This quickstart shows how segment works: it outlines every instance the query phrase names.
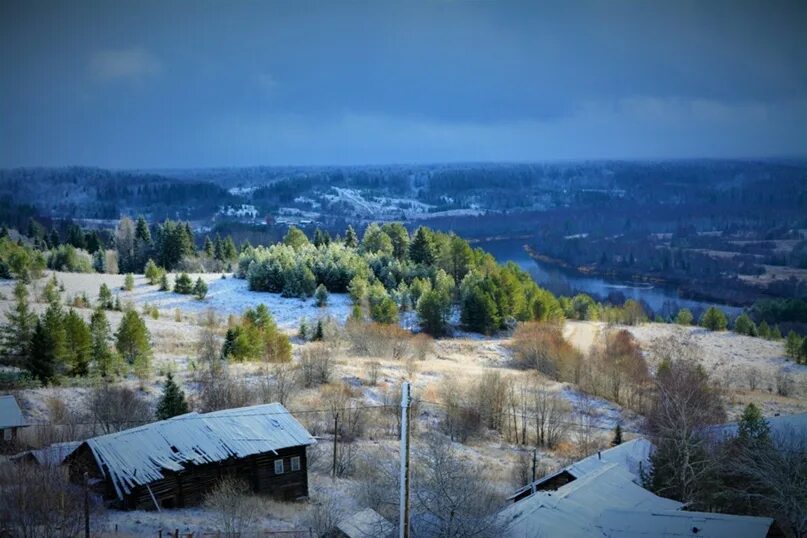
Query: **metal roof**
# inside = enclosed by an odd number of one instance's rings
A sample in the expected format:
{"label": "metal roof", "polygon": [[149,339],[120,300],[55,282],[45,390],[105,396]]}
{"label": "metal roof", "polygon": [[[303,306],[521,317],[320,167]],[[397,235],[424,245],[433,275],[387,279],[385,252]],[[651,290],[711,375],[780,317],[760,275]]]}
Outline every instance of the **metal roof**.
{"label": "metal roof", "polygon": [[17,402],[13,395],[4,395],[0,397],[0,429],[19,427],[25,427],[29,425],[24,418]]}
{"label": "metal roof", "polygon": [[641,470],[649,468],[649,458],[653,448],[653,444],[645,438],[638,438],[599,452],[572,464],[556,472],[541,478],[521,488],[507,499],[512,500],[535,487],[537,487],[564,472],[569,472],[574,478],[579,478],[606,465],[617,464],[633,476],[633,481],[641,481]]}
{"label": "metal roof", "polygon": [[562,536],[570,538],[581,537],[604,536],[598,527],[601,514],[607,509],[637,510],[645,512],[675,510],[683,506],[679,502],[657,496],[635,483],[633,475],[618,463],[609,463],[590,473],[553,491],[539,491],[515,503],[509,505],[499,513],[499,522],[506,527],[506,535],[515,537]]}
{"label": "metal roof", "polygon": [[395,526],[371,508],[367,508],[354,514],[340,522],[337,526],[338,530],[349,538],[385,538],[390,537],[394,534]]}
{"label": "metal roof", "polygon": [[[768,423],[773,439],[793,433],[803,436],[807,435],[807,412],[801,414],[785,415],[765,417],[765,421]],[[706,430],[718,436],[725,436],[732,437],[737,435],[738,427],[738,422],[712,426]]]}
{"label": "metal roof", "polygon": [[520,501],[507,506],[499,515],[499,521],[505,528],[505,535],[512,537],[562,537],[645,538],[649,536],[667,538],[696,536],[710,538],[726,537],[737,538],[765,538],[773,521],[771,518],[682,511],[684,504],[657,496],[635,483],[631,474],[617,463],[610,463],[553,491],[539,491]]}
{"label": "metal roof", "polygon": [[641,536],[652,536],[660,538],[692,537],[705,538],[765,538],[773,522],[773,518],[730,515],[726,514],[682,511],[673,510],[654,512],[641,512],[621,510],[605,510],[600,518],[599,527],[603,536],[610,538],[631,538]]}
{"label": "metal roof", "polygon": [[23,461],[32,460],[40,465],[49,466],[57,466],[62,464],[67,457],[81,445],[81,441],[55,443],[44,448],[26,451],[15,455],[9,459]]}
{"label": "metal roof", "polygon": [[134,487],[162,479],[166,470],[179,472],[187,467],[280,450],[289,447],[314,444],[315,440],[303,426],[279,403],[231,409],[203,414],[194,412],[135,428],[90,439],[85,442],[92,452],[100,469],[111,479],[118,497],[122,499]]}

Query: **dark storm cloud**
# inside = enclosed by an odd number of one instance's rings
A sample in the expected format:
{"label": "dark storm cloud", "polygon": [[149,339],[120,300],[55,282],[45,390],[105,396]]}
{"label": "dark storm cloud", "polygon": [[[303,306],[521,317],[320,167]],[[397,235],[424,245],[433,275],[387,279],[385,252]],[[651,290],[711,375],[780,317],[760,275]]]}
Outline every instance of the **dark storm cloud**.
{"label": "dark storm cloud", "polygon": [[804,155],[807,136],[807,9],[804,2],[363,2],[23,2],[4,0],[0,7],[0,166],[81,163],[126,167],[465,160],[521,160],[563,158]]}

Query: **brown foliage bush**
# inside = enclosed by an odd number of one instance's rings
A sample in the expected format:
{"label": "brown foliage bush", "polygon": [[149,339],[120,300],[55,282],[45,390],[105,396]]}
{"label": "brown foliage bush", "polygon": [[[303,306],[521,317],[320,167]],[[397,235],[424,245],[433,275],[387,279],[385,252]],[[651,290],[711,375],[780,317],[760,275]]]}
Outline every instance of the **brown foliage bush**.
{"label": "brown foliage bush", "polygon": [[517,327],[513,336],[512,347],[516,366],[523,369],[533,368],[550,378],[555,380],[579,382],[581,358],[580,353],[569,343],[564,339],[559,326],[540,322],[527,322],[521,324]]}

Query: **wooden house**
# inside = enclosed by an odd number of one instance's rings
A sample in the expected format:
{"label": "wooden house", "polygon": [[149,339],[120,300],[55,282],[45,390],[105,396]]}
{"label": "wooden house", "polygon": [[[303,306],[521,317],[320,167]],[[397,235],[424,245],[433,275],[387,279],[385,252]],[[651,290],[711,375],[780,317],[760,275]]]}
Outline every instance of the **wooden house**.
{"label": "wooden house", "polygon": [[0,445],[14,445],[16,441],[18,430],[29,425],[24,418],[17,402],[13,395],[4,395],[0,397]]}
{"label": "wooden house", "polygon": [[308,496],[306,447],[317,442],[300,423],[280,404],[275,403],[200,414],[191,413],[139,427],[86,440],[65,459],[73,480],[82,481],[85,471],[94,489],[118,507],[128,509],[171,508],[199,504],[210,490],[224,477],[233,477],[243,480],[254,492],[267,494],[283,500],[292,500]]}

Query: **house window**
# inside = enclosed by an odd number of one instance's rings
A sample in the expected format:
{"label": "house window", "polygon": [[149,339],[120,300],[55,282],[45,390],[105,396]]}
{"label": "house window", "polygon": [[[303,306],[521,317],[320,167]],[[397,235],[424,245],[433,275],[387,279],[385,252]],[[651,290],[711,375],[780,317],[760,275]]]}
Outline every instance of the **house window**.
{"label": "house window", "polygon": [[274,471],[276,475],[283,474],[284,472],[284,463],[282,459],[279,459],[274,461]]}
{"label": "house window", "polygon": [[291,458],[291,471],[299,471],[300,469],[300,456],[296,456]]}

